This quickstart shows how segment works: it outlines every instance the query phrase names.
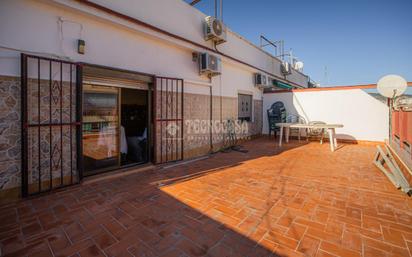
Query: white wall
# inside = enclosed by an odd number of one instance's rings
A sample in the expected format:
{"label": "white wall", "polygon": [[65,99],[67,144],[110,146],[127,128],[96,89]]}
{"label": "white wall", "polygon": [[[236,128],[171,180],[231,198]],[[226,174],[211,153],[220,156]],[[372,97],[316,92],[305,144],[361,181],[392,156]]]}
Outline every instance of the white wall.
{"label": "white wall", "polygon": [[302,92],[300,89],[295,92],[273,93],[264,94],[263,99],[263,110],[264,114],[263,133],[268,134],[268,124],[266,111],[275,101],[282,101],[285,105],[287,114],[297,114],[303,117],[308,121],[323,121],[329,123],[335,123],[343,124],[344,128],[336,129],[337,137],[341,139],[350,139],[372,141],[384,141],[389,136],[389,125],[388,107],[383,103],[371,96],[361,89],[349,89],[345,90],[318,90]]}
{"label": "white wall", "polygon": [[[158,1],[148,0],[119,0],[115,1],[109,0],[93,0],[93,2],[129,16],[137,18],[143,21],[175,34],[191,40],[202,45],[213,48],[213,44],[204,40],[203,29],[203,22],[206,15],[195,8],[189,5],[182,0],[162,0],[160,7]],[[249,42],[239,35],[228,28],[227,43],[217,46],[218,50],[224,53],[251,64],[259,68],[282,77],[280,70],[280,61]],[[306,86],[308,80],[307,76],[296,72],[286,77],[291,81]]]}
{"label": "white wall", "polygon": [[[2,0],[0,4],[0,75],[19,76],[20,70],[19,53],[2,49],[1,46],[11,47],[27,51],[37,52],[43,55],[52,55],[65,57],[77,62],[84,62],[164,76],[178,77],[191,81],[198,81],[212,85],[214,94],[220,93],[224,96],[237,97],[238,87],[253,92],[254,99],[261,99],[262,92],[254,87],[252,78],[256,70],[223,57],[223,74],[221,78],[215,76],[210,83],[208,78],[199,76],[197,64],[192,61],[192,51],[203,51],[197,47],[166,36],[113,16],[70,0],[46,0],[42,1],[26,0]],[[114,1],[96,0],[95,2],[139,19],[206,46],[211,47],[211,43],[203,40],[202,24],[204,17],[202,13],[179,0],[163,0],[159,10],[159,2],[150,0],[130,0]],[[229,31],[228,42],[217,47],[222,51],[270,72],[278,74],[280,69],[278,60],[271,57],[235,34]],[[86,55],[79,55],[76,51],[76,42],[80,37],[86,41]],[[292,81],[306,86],[307,77],[295,72],[290,76]],[[204,89],[197,83],[188,83],[188,91],[203,93]],[[75,22],[64,22],[62,34],[58,23],[58,17]],[[80,27],[77,23],[81,24],[83,28],[81,33]]]}
{"label": "white wall", "polygon": [[[236,95],[236,97],[239,92],[243,92],[252,95],[254,99],[261,100],[262,94],[261,90],[253,86],[253,87],[249,86],[254,84],[254,74],[238,66],[225,62],[224,62],[222,66],[222,75],[219,77],[214,78],[219,81],[215,84],[221,84],[222,90],[222,96],[229,96]],[[220,93],[216,92],[216,96]]]}
{"label": "white wall", "polygon": [[[199,79],[197,66],[192,62],[192,56],[189,50],[148,36],[140,32],[130,30],[108,21],[94,19],[81,13],[67,10],[51,5],[39,2],[18,0],[14,1],[7,0],[0,3],[0,45],[31,51],[68,57],[72,60],[149,73],[158,75],[178,77],[190,79]],[[1,75],[16,75],[20,72],[19,59],[12,61],[12,57],[17,57],[18,53],[7,51],[1,51]],[[60,38],[60,29],[57,22],[59,16],[67,20],[74,21],[83,25],[82,37],[86,42],[86,55],[77,54],[76,41],[80,36],[80,25],[67,22],[63,24],[63,39]],[[11,58],[3,58],[6,56]]]}

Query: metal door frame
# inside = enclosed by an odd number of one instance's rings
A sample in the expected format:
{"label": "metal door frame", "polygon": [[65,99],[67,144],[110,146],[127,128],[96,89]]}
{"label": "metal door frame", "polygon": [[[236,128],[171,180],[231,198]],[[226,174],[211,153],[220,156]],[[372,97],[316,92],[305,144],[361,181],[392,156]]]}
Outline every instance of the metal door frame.
{"label": "metal door frame", "polygon": [[[156,164],[160,164],[170,162],[183,160],[184,156],[184,102],[184,80],[179,78],[156,76],[154,77],[153,112],[154,128],[153,137],[154,147],[153,156]],[[163,131],[167,128],[164,128],[163,123],[166,123],[166,127],[171,122],[176,122],[180,127],[180,133],[172,138],[166,138],[166,155],[163,154]],[[172,96],[170,106],[170,118],[169,115],[168,105],[170,95]],[[166,105],[164,108],[163,97],[163,92],[166,94]],[[178,151],[179,147],[178,142],[174,143],[175,139],[180,139],[180,156]],[[170,154],[172,158],[169,159],[169,154],[168,150],[170,145],[172,150]],[[160,138],[157,138],[157,131],[160,126]],[[157,150],[159,145],[160,151],[160,158],[158,158]],[[160,91],[160,104],[158,101],[158,94]],[[176,102],[173,103],[174,96],[176,96]],[[165,85],[166,92],[163,90]],[[160,111],[158,114],[158,106]],[[180,106],[180,114],[179,111],[179,104]],[[171,86],[169,90],[169,85]]]}
{"label": "metal door frame", "polygon": [[[22,196],[25,197],[42,193],[79,183],[82,179],[81,162],[81,133],[81,103],[81,94],[82,90],[81,75],[81,67],[78,63],[45,57],[26,54],[22,53],[21,56],[21,134],[22,158],[21,169],[22,179],[21,183],[22,189]],[[31,193],[29,191],[29,179],[28,181],[29,172],[28,168],[29,160],[28,142],[29,138],[28,131],[30,127],[38,128],[38,152],[39,163],[38,167],[39,181],[38,191]],[[37,123],[29,123],[28,118],[28,89],[28,59],[34,59],[37,63],[37,84],[38,94],[37,98],[38,104],[37,108],[39,117]],[[48,188],[42,190],[41,172],[40,127],[48,127],[50,140],[49,145],[49,163],[50,184]],[[40,93],[41,73],[40,69],[41,65],[41,61],[47,61],[49,65],[49,105],[47,106],[49,110],[49,123],[40,123],[40,112],[41,106]],[[53,181],[52,160],[53,156],[52,151],[54,148],[52,140],[52,127],[60,127],[60,185],[56,187],[53,186]],[[60,67],[60,81],[56,80],[59,86],[60,116],[59,122],[52,122],[51,109],[52,111],[52,64],[57,63]],[[70,65],[70,96],[69,100],[70,112],[70,122],[64,123],[62,119],[63,79],[62,71],[63,69],[63,64]],[[63,126],[69,126],[70,130],[70,184],[64,184],[63,177]],[[72,152],[73,142],[73,135],[72,130],[74,126],[76,130],[76,143],[77,153],[76,162],[76,170],[73,171],[73,156]],[[73,123],[73,114],[72,109],[73,100],[76,100],[75,113],[75,120]],[[76,172],[78,177],[77,181],[73,181],[73,172]],[[73,86],[76,86],[76,96],[72,95]],[[76,72],[76,81],[73,81],[73,72]]]}

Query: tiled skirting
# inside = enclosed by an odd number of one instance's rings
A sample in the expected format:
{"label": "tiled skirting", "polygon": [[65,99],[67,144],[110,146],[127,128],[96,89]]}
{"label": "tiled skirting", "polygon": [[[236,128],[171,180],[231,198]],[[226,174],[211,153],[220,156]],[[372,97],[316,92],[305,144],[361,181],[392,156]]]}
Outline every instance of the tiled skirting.
{"label": "tiled skirting", "polygon": [[[16,77],[0,76],[0,199],[11,198],[15,198],[20,195],[21,187],[21,103],[20,77]],[[206,130],[195,133],[190,121],[197,120],[200,122],[210,122],[210,112],[212,111],[212,120],[223,121],[230,119],[237,120],[238,105],[237,98],[213,96],[212,103],[212,110],[210,104],[210,95],[190,94],[186,93],[184,96],[184,159],[189,159],[207,154],[211,151],[216,151],[224,146],[224,139],[226,135],[223,133],[212,133],[212,149],[210,139],[210,131]],[[248,133],[245,138],[261,133],[262,123],[262,101],[258,100],[254,100],[253,115],[253,120],[248,123]],[[41,150],[42,154],[48,155],[48,140],[47,131],[43,131],[41,137]],[[46,92],[42,92],[47,85],[41,81],[41,94],[46,96],[40,100],[46,104],[48,100]],[[68,131],[64,129],[63,137],[64,145],[67,145]],[[37,120],[37,115],[32,109],[29,113],[30,119]],[[40,117],[41,121],[47,121],[48,117],[48,113],[41,113]],[[68,112],[70,106],[63,104],[64,111],[63,120]],[[65,160],[69,160],[67,154],[71,153],[65,148],[63,158]],[[64,176],[67,176],[68,163],[64,161],[63,165],[65,170]],[[53,132],[53,140],[59,140],[60,131],[57,131],[55,136]],[[47,162],[42,163],[42,169],[49,170]],[[29,176],[29,181],[36,183],[33,179],[36,176]],[[38,93],[33,91],[29,95],[35,97]],[[37,100],[32,102],[36,109]],[[38,144],[33,141],[29,146]],[[76,147],[71,147],[74,152]],[[29,83],[34,82],[38,82],[28,80]],[[32,159],[38,159],[34,155]],[[32,163],[33,167],[38,164]],[[33,136],[33,140],[37,137]]]}
{"label": "tiled skirting", "polygon": [[[0,190],[8,189],[8,191],[13,188],[19,187],[21,182],[21,130],[20,117],[21,113],[20,102],[21,98],[20,91],[20,78],[1,76],[0,79]],[[17,192],[13,192],[14,196]],[[0,193],[1,196],[4,193]]]}
{"label": "tiled skirting", "polygon": [[[216,151],[223,147],[227,138],[227,133],[212,133],[212,147],[211,149],[210,136],[210,130],[201,128],[207,124],[201,124],[210,122],[211,117],[214,122],[218,121],[237,120],[238,116],[238,101],[236,97],[227,97],[213,96],[212,103],[212,118],[210,115],[210,95],[185,94],[185,106],[184,113],[185,117],[184,132],[184,158],[188,159],[204,155],[210,152],[210,150]],[[248,128],[247,129],[248,133],[245,135],[239,135],[238,138],[248,138],[261,133],[262,125],[262,100],[253,100],[253,120],[247,124]],[[200,129],[199,129],[194,128],[200,124]]]}

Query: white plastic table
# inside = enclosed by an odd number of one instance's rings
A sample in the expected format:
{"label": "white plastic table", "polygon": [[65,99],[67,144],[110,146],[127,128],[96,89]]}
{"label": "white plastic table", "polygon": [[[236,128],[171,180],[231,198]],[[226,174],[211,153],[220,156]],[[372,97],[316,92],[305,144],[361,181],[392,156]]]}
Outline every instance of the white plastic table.
{"label": "white plastic table", "polygon": [[280,128],[280,134],[279,145],[281,148],[282,144],[283,132],[285,128],[286,130],[285,134],[286,132],[285,139],[287,144],[289,141],[290,128],[298,128],[299,130],[298,136],[300,141],[301,128],[302,129],[307,129],[311,128],[320,129],[325,129],[328,131],[329,137],[330,146],[332,153],[337,147],[337,142],[335,129],[345,127],[341,124],[310,124],[290,123],[276,123],[275,125]]}

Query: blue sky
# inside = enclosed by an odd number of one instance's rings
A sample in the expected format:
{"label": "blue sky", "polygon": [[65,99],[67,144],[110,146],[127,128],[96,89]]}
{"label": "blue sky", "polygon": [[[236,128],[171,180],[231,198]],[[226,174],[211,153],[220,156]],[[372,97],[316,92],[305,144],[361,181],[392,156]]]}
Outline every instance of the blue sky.
{"label": "blue sky", "polygon": [[[259,45],[259,36],[263,33],[267,38],[276,40],[283,39],[285,43],[285,49],[293,48],[293,54],[305,63],[304,72],[316,81],[324,85],[349,85],[371,83],[376,83],[381,76],[392,73],[398,74],[412,82],[412,0],[282,0],[224,0],[223,16],[224,22],[232,29],[254,43]],[[203,0],[194,7],[210,15],[214,15],[214,0]],[[325,66],[327,71],[325,77]]]}

